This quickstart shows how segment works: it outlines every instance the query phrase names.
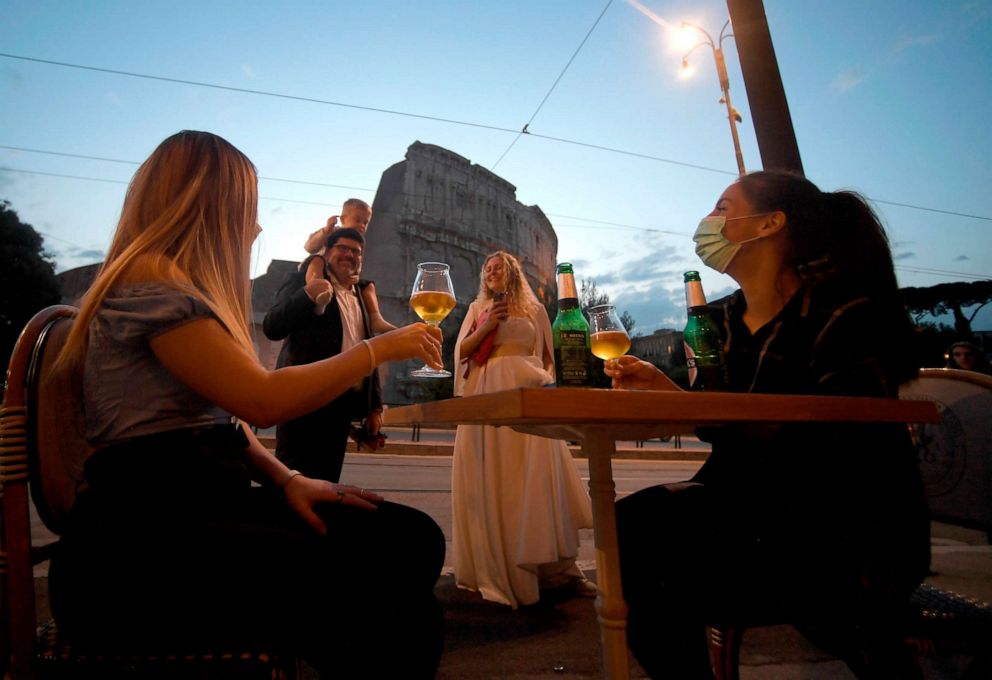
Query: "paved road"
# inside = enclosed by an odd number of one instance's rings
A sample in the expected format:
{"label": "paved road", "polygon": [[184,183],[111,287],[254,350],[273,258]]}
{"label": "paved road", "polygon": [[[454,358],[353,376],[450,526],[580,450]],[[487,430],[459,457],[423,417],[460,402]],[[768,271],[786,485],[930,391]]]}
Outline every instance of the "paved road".
{"label": "paved road", "polygon": [[[441,527],[450,546],[451,534],[451,456],[393,456],[386,454],[348,454],[341,481],[374,490],[392,500],[418,508],[432,516]],[[701,466],[699,462],[634,460],[613,460],[614,477],[618,497],[622,497],[640,489],[659,483],[679,481],[689,478]],[[594,550],[591,530],[581,530],[581,544],[579,558],[580,568],[594,569]],[[576,463],[583,481],[588,483],[588,466],[585,460],[577,458]]]}

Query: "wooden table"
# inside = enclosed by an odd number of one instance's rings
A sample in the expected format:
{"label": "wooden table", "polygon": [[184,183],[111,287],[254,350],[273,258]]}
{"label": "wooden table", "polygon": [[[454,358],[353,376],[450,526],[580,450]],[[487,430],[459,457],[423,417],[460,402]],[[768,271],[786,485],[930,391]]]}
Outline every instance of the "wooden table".
{"label": "wooden table", "polygon": [[616,440],[648,439],[660,436],[692,433],[697,426],[747,422],[755,423],[818,422],[938,422],[938,413],[933,402],[869,398],[665,391],[633,391],[567,388],[522,388],[469,397],[444,400],[386,409],[383,424],[390,426],[431,426],[461,424],[508,426],[521,432],[558,439],[579,440],[589,463],[589,487],[592,501],[599,595],[596,600],[606,678],[630,678],[625,632],[627,608],[622,596],[614,505],[615,491],[611,463]]}

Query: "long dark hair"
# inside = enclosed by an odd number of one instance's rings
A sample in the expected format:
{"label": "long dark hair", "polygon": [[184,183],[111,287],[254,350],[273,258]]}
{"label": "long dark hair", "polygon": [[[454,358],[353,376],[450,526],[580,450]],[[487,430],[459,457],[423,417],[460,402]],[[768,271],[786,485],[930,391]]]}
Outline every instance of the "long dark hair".
{"label": "long dark hair", "polygon": [[824,192],[801,175],[780,171],[758,171],[743,176],[738,180],[743,192],[756,213],[780,211],[786,215],[786,230],[792,244],[787,263],[797,271],[806,286],[835,290],[845,296],[864,296],[874,301],[888,328],[898,337],[906,338],[889,349],[901,380],[913,377],[917,363],[913,327],[899,292],[888,238],[878,216],[863,196],[853,191]]}
{"label": "long dark hair", "polygon": [[824,192],[806,178],[796,174],[779,171],[759,171],[741,177],[739,183],[745,195],[757,212],[782,211],[787,217],[787,230],[792,248],[788,262],[807,283],[835,280],[857,288],[872,297],[889,297],[897,294],[897,285],[889,242],[878,216],[864,197],[853,191]]}

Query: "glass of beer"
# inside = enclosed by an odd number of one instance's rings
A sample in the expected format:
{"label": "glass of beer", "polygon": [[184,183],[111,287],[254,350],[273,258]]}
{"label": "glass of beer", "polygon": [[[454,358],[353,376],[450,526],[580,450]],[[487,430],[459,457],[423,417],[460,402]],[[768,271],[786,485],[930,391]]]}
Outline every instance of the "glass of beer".
{"label": "glass of beer", "polygon": [[627,332],[619,318],[613,305],[600,305],[588,309],[590,329],[591,354],[605,361],[613,360],[623,355],[629,350],[631,342]]}
{"label": "glass of beer", "polygon": [[[454,309],[456,302],[449,273],[449,265],[437,262],[427,262],[419,264],[410,299],[410,304],[419,317],[431,326],[439,326],[440,322]],[[426,365],[416,370],[412,371],[410,375],[417,377],[442,378],[452,377],[452,373],[444,369],[436,370]]]}

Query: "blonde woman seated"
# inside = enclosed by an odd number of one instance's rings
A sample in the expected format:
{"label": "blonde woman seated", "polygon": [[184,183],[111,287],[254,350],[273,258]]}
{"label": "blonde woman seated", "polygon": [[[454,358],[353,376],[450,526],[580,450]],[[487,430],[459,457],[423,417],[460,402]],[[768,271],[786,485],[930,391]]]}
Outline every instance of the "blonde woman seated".
{"label": "blonde woman seated", "polygon": [[[452,472],[453,533],[452,547],[455,576],[458,586],[480,592],[484,599],[516,607],[538,602],[541,587],[565,587],[580,595],[595,596],[595,586],[585,579],[575,563],[579,545],[578,529],[592,527],[591,503],[565,442],[519,433],[507,427],[458,425]],[[554,382],[555,373],[550,324],[545,309],[534,296],[515,257],[502,251],[489,255],[480,274],[480,290],[462,325],[456,345],[455,395],[467,396],[520,387],[537,387]],[[468,358],[492,331],[495,335],[494,350],[482,366]]]}
{"label": "blonde woman seated", "polygon": [[364,489],[310,478],[288,468],[261,445],[247,424],[266,426],[304,415],[339,396],[385,361],[419,358],[440,365],[440,332],[421,323],[361,342],[333,357],[272,371],[262,368],[252,344],[249,263],[257,225],[257,176],[253,164],[231,144],[211,133],[184,131],[163,141],[133,178],[105,264],[87,293],[60,361],[81,374],[87,438],[96,450],[85,463],[84,481],[50,569],[51,605],[57,622],[83,652],[92,643],[124,655],[147,653],[150,646],[182,654],[257,643],[303,657],[326,678],[434,678],[440,658],[443,621],[433,589],[444,561],[444,537],[425,513],[389,502]]}

